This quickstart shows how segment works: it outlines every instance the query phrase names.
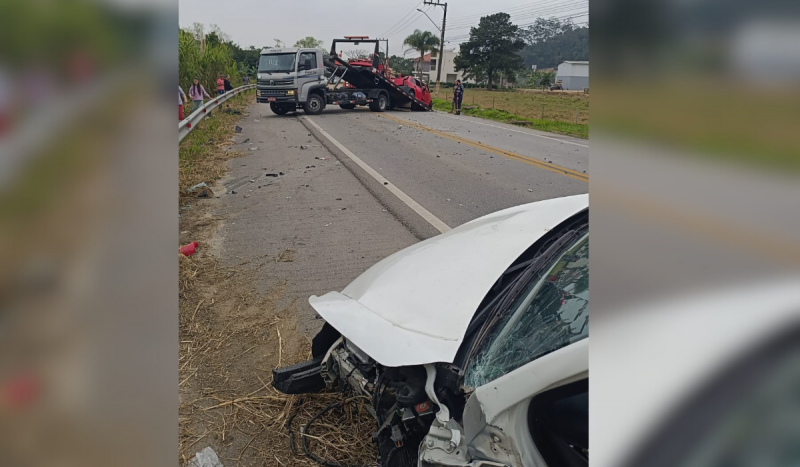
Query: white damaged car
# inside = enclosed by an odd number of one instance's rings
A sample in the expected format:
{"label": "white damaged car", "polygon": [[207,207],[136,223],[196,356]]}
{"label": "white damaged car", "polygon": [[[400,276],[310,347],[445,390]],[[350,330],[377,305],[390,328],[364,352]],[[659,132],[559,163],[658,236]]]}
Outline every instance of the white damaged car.
{"label": "white damaged car", "polygon": [[309,302],[327,323],[313,341],[311,361],[274,371],[273,386],[287,394],[315,392],[333,386],[371,398],[376,420],[375,439],[383,466],[588,466],[588,259],[588,195],[578,195],[513,207],[473,220],[448,232],[406,248],[375,264],[341,291],[311,297]]}

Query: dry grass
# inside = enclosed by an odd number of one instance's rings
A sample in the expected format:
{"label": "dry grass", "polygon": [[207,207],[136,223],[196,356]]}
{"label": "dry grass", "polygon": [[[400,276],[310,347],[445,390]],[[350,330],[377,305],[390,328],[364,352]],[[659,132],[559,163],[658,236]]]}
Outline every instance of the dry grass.
{"label": "dry grass", "polygon": [[[264,273],[247,259],[232,267],[223,267],[207,248],[221,220],[213,216],[206,201],[196,200],[191,210],[181,211],[180,230],[200,243],[199,252],[190,257],[179,256],[179,463],[184,466],[196,453],[208,445],[214,449],[225,466],[284,466],[319,465],[303,454],[299,430],[328,405],[345,397],[337,393],[307,395],[303,398],[281,394],[270,385],[272,369],[302,361],[310,357],[310,340],[295,329],[296,301],[287,296],[288,285],[284,282],[275,282],[266,294],[256,288]],[[370,439],[376,423],[366,409],[365,400],[357,397],[315,421],[305,438],[308,449],[320,458],[349,465],[371,465],[378,454]],[[239,154],[226,150],[240,115],[218,113],[188,136],[181,145],[181,197],[186,196],[186,188],[204,180],[209,186],[226,172],[225,162]],[[275,252],[275,263],[293,261],[294,250]],[[296,446],[293,452],[286,424],[292,415]],[[231,109],[243,110],[248,100],[243,98],[241,103],[232,102]]]}
{"label": "dry grass", "polygon": [[[334,401],[343,401],[343,394],[329,393],[289,397],[271,387],[271,368],[303,361],[310,357],[310,342],[294,331],[291,305],[283,310],[276,306],[282,295],[281,289],[262,298],[250,288],[251,274],[236,269],[222,268],[210,257],[180,257],[180,280],[181,302],[179,320],[180,328],[179,387],[181,398],[179,417],[179,443],[180,461],[183,465],[198,451],[208,445],[215,449],[225,465],[316,465],[304,455],[300,437],[301,429],[317,414]],[[368,402],[362,398],[355,398],[317,419],[305,437],[309,451],[323,459],[349,465],[370,465],[378,455],[370,439],[376,423],[366,409]],[[291,418],[296,447],[293,452],[286,426]]]}
{"label": "dry grass", "polygon": [[232,144],[231,138],[235,133],[236,123],[240,120],[247,107],[253,101],[254,91],[246,91],[225,102],[222,108],[216,110],[199,123],[196,128],[179,144],[179,198],[187,197],[186,189],[201,182],[209,184],[223,176],[227,170],[225,161],[243,154],[227,150]]}

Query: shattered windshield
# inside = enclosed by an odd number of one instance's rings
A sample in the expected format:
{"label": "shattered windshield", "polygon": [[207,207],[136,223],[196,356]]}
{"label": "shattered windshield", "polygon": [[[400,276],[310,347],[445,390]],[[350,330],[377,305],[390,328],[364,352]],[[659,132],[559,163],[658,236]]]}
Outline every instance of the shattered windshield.
{"label": "shattered windshield", "polygon": [[498,313],[489,325],[488,332],[481,340],[476,353],[468,363],[464,378],[464,386],[476,388],[512,371],[529,362],[548,353],[588,337],[589,253],[588,227],[577,235],[575,240],[544,269],[544,274],[536,274],[525,286],[511,305]]}
{"label": "shattered windshield", "polygon": [[260,58],[258,68],[258,72],[275,73],[289,73],[295,71],[295,61],[296,53],[284,53],[282,54],[269,54],[261,55]]}

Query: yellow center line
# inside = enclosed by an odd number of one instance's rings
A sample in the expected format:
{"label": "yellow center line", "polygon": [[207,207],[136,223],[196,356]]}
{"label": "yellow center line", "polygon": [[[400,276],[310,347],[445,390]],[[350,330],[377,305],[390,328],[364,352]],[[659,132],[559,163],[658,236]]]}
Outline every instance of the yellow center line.
{"label": "yellow center line", "polygon": [[550,163],[546,163],[518,154],[471,140],[460,137],[443,131],[432,129],[416,123],[381,113],[376,113],[378,116],[428,132],[441,137],[465,144],[515,160],[578,180],[588,182],[589,178],[587,174],[563,167]]}

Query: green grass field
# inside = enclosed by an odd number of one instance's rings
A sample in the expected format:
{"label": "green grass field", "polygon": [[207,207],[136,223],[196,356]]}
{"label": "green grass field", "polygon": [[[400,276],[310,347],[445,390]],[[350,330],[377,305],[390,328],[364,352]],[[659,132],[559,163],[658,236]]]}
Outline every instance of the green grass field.
{"label": "green grass field", "polygon": [[[585,123],[578,123],[578,124],[562,121],[536,118],[528,116],[513,113],[508,111],[489,108],[478,107],[471,104],[467,104],[466,98],[462,105],[462,114],[498,121],[507,123],[514,122],[518,124],[523,121],[528,123],[519,126],[555,133],[573,136],[585,139],[588,139],[589,133],[589,125]],[[433,98],[433,109],[448,112],[451,110],[451,100],[446,100]],[[513,97],[516,93],[497,93],[495,94],[509,94]],[[531,115],[531,112],[526,112],[522,109],[524,113]],[[465,92],[465,96],[470,95]]]}
{"label": "green grass field", "polygon": [[[484,109],[503,110],[511,114],[532,119],[556,121],[589,125],[589,95],[576,92],[544,92],[536,90],[490,91],[483,89],[465,89],[464,99],[462,103],[464,107],[476,105]],[[438,97],[450,101],[452,94],[452,89],[442,88]],[[578,119],[576,123],[576,111]]]}

